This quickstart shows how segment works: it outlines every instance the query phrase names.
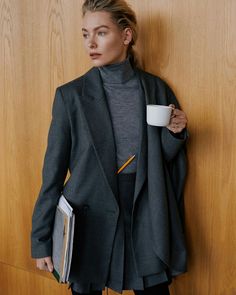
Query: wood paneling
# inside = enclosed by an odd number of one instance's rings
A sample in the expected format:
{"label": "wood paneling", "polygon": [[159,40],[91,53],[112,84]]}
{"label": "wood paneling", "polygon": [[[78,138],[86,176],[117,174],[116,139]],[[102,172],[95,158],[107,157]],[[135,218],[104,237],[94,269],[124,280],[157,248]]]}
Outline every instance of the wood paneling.
{"label": "wood paneling", "polygon": [[[187,241],[189,253],[188,273],[178,277],[171,286],[171,295],[212,295],[232,295],[236,293],[236,216],[236,186],[234,172],[236,165],[236,140],[234,135],[236,126],[236,105],[235,101],[236,79],[236,2],[232,0],[159,0],[133,0],[129,2],[137,13],[140,31],[137,49],[146,70],[162,77],[171,85],[188,116],[190,137],[188,147],[189,169],[185,195]],[[66,289],[60,289],[47,274],[37,271],[33,261],[30,257],[30,235],[32,210],[41,184],[41,172],[51,114],[51,108],[55,87],[84,73],[91,65],[83,49],[81,33],[81,0],[44,0],[40,1],[32,0],[15,1],[1,0],[0,5],[0,129],[1,138],[0,153],[0,188],[1,192],[0,209],[0,265],[1,269],[0,282],[5,294],[27,294],[28,287],[39,290],[39,294],[67,293]],[[17,280],[18,288],[13,284]]]}
{"label": "wood paneling", "polygon": [[53,295],[68,295],[72,293],[68,289],[68,285],[60,285],[53,279],[47,278],[32,272],[23,270],[12,266],[0,263],[1,270],[0,281],[0,286],[1,294],[7,295],[11,295],[15,294],[18,295],[33,295],[31,294],[40,295],[50,294]]}

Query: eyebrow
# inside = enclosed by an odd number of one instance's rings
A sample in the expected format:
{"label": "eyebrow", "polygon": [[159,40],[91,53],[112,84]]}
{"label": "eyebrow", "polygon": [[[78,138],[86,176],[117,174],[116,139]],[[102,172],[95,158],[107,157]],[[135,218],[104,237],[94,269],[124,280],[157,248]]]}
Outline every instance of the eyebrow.
{"label": "eyebrow", "polygon": [[[101,25],[99,26],[94,28],[94,30],[97,30],[101,28],[105,28],[109,29],[109,27],[105,25]],[[83,28],[82,27],[82,31],[86,31],[87,33],[87,29]]]}

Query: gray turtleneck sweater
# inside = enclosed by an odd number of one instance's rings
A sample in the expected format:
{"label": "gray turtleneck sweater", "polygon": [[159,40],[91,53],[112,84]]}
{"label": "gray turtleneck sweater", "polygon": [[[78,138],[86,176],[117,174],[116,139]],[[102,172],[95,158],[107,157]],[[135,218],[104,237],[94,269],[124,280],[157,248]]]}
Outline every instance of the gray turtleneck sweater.
{"label": "gray turtleneck sweater", "polygon": [[104,87],[111,116],[117,152],[117,165],[119,169],[128,159],[128,158],[135,154],[136,156],[134,159],[121,173],[131,173],[136,172],[137,164],[138,140],[140,129],[140,114],[141,116],[140,102],[142,91],[137,77],[130,63],[129,59],[128,57],[125,61],[100,67],[99,68]]}

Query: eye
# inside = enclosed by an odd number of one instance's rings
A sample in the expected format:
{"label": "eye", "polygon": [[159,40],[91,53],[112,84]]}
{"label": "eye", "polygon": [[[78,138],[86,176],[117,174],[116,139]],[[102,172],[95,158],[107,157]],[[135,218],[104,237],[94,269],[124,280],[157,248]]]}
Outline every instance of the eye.
{"label": "eye", "polygon": [[105,36],[107,34],[105,33],[107,32],[102,31],[98,32],[98,35],[101,36]]}
{"label": "eye", "polygon": [[86,39],[88,38],[88,34],[84,33],[83,34],[83,38]]}

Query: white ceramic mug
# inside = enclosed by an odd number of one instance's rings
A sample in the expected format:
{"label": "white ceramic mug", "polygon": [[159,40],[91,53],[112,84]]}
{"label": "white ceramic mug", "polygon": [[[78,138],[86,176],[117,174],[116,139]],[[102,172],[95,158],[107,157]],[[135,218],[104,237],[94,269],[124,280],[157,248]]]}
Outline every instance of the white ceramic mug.
{"label": "white ceramic mug", "polygon": [[172,107],[168,106],[160,105],[148,104],[147,107],[146,117],[148,125],[157,126],[161,127],[169,125],[170,120],[172,111]]}

